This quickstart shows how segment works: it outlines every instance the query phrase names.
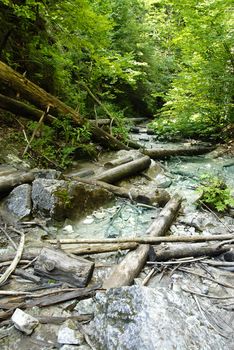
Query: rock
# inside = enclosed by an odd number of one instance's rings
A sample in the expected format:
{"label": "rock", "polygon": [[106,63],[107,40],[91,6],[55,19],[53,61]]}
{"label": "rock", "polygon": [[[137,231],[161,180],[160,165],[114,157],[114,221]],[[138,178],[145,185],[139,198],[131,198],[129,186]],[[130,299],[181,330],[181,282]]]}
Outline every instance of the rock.
{"label": "rock", "polygon": [[94,311],[94,300],[92,298],[88,298],[80,301],[78,303],[74,309],[75,310],[81,315],[84,314],[92,314]]}
{"label": "rock", "polygon": [[69,234],[70,234],[74,233],[73,226],[71,225],[67,225],[63,227],[63,231]]}
{"label": "rock", "polygon": [[94,210],[107,203],[114,198],[114,195],[108,191],[104,189],[91,185],[80,183],[76,181],[55,180],[49,179],[37,179],[33,181],[32,191],[33,209],[40,217],[51,218],[58,221],[62,221],[66,218],[75,218],[84,216],[86,214],[90,213]]}
{"label": "rock", "polygon": [[156,190],[146,193],[149,197],[150,198],[150,202],[154,205],[158,205],[157,204],[161,207],[164,207],[168,201],[169,201],[171,197],[169,193],[166,190],[162,189],[156,189]]}
{"label": "rock", "polygon": [[21,310],[22,309],[17,308],[11,318],[12,321],[15,327],[19,330],[27,334],[28,335],[30,335],[37,326],[39,323],[39,321],[35,318]]}
{"label": "rock", "polygon": [[84,336],[77,330],[76,325],[73,321],[69,320],[65,322],[64,323],[60,328],[59,328],[57,341],[61,344],[81,345],[84,341]]}
{"label": "rock", "polygon": [[64,346],[60,347],[60,350],[91,350],[91,348],[87,345],[79,345],[81,346],[73,345],[62,345]]}
{"label": "rock", "polygon": [[32,173],[33,172],[35,176],[35,178],[54,179],[60,179],[61,175],[61,172],[54,169],[33,169]]}
{"label": "rock", "polygon": [[[169,350],[176,349],[183,349],[198,350],[196,349],[210,350],[214,349],[219,350],[230,348],[228,340],[219,335],[215,330],[210,327],[207,320],[201,317],[200,313],[193,298],[187,294],[174,292],[173,290],[164,288],[159,288],[154,289],[147,287],[134,286],[111,289],[105,294],[100,292],[96,296],[96,308],[94,318],[89,327],[88,331],[95,348],[105,350],[134,350],[138,349],[142,350],[163,349]],[[224,311],[212,306],[209,301],[203,300],[204,305],[209,303],[209,313],[220,317]]]}
{"label": "rock", "polygon": [[32,208],[31,195],[32,188],[31,185],[27,184],[23,184],[13,189],[9,195],[5,198],[3,202],[4,208],[7,212],[18,220],[25,219],[29,217],[31,213]]}
{"label": "rock", "polygon": [[160,188],[167,188],[171,186],[172,182],[172,180],[167,177],[166,176],[162,174],[158,174],[155,179],[156,185]]}

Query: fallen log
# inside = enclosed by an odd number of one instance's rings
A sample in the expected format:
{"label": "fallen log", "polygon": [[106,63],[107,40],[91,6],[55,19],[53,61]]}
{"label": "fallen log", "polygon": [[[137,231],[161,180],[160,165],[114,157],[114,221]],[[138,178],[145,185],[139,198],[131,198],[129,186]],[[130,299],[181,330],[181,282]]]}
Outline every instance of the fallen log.
{"label": "fallen log", "polygon": [[228,251],[231,246],[225,245],[220,246],[220,244],[194,243],[190,244],[186,243],[180,244],[164,243],[154,247],[155,255],[155,260],[161,261],[165,261],[175,259],[187,257],[211,256],[216,256],[223,253]]}
{"label": "fallen log", "polygon": [[117,251],[122,250],[132,250],[137,248],[138,244],[139,243],[133,242],[127,242],[125,243],[118,243],[110,244],[109,243],[102,245],[104,244],[97,244],[77,246],[72,247],[63,244],[61,245],[61,249],[65,252],[72,254],[78,255],[91,254],[97,254],[101,253]]}
{"label": "fallen log", "polygon": [[106,162],[104,165],[104,166],[106,169],[110,169],[117,166],[128,163],[132,161],[133,161],[133,157],[132,156],[128,156],[123,158],[118,158],[114,160]]}
{"label": "fallen log", "polygon": [[84,259],[80,258],[76,258],[69,256],[65,253],[56,249],[50,248],[43,248],[34,265],[34,271],[37,275],[53,279],[60,281],[65,281],[72,285],[79,287],[85,287],[89,281],[91,277],[94,267],[94,263]]}
{"label": "fallen log", "polygon": [[6,176],[1,176],[0,179],[0,193],[3,194],[4,194],[11,191],[13,188],[19,185],[26,183],[31,183],[35,178],[34,174],[31,172],[24,173],[20,172],[15,172],[11,174]]}
{"label": "fallen log", "polygon": [[[49,106],[52,114],[57,113],[64,115],[71,116],[73,120],[77,125],[82,126],[87,121],[81,117],[79,113],[72,108],[68,106],[56,97],[48,93],[44,90],[19,73],[14,70],[10,67],[4,63],[0,61],[0,82],[9,87],[24,97],[28,101],[46,111]],[[125,145],[121,142],[95,125],[91,125],[91,131],[94,138],[101,144],[108,147],[116,149],[125,149],[129,150],[129,147]]]}
{"label": "fallen log", "polygon": [[[189,242],[187,243],[196,242],[219,241],[227,241],[225,244],[229,243],[228,240],[231,240],[233,237],[233,235],[228,234],[226,235],[214,235],[204,236],[200,235],[192,236],[169,236],[151,237],[147,236],[135,237],[117,238],[97,239],[73,239],[45,240],[46,243],[55,244],[94,244],[101,243],[99,244],[112,243],[117,243],[134,242],[144,244],[159,244],[163,242],[172,242],[176,243],[183,242]],[[5,255],[8,260],[10,259],[12,255]],[[2,258],[0,256],[0,262],[6,260],[1,260]]]}
{"label": "fallen log", "polygon": [[118,181],[124,178],[141,172],[148,168],[150,166],[151,162],[150,157],[146,156],[129,162],[130,163],[120,165],[112,169],[106,171],[99,175],[97,175],[92,179],[102,181],[109,183],[113,183]]}
{"label": "fallen log", "polygon": [[199,155],[207,153],[213,150],[215,148],[211,146],[185,146],[183,147],[176,147],[172,149],[163,149],[159,148],[153,149],[144,149],[142,152],[146,155],[153,159],[164,159],[172,156]]}
{"label": "fallen log", "polygon": [[[103,288],[106,289],[119,287],[129,285],[133,282],[134,279],[139,273],[145,264],[149,253],[150,246],[146,244],[145,245],[141,245],[133,252],[128,253],[119,265],[115,266],[103,284]],[[149,227],[151,228],[146,232],[151,236],[157,236],[164,235],[166,231],[169,227],[174,219],[176,214],[180,207],[182,199],[178,196],[174,196],[167,204],[160,214],[158,219],[159,229],[154,225]],[[157,221],[155,219],[154,223]]]}
{"label": "fallen log", "polygon": [[[140,191],[135,189],[131,190],[128,190],[123,187],[121,187],[106,183],[102,181],[98,181],[91,179],[85,179],[78,177],[74,176],[74,178],[72,175],[72,178],[80,182],[97,186],[104,188],[116,195],[120,197],[126,198],[132,200],[136,202],[145,204],[150,205],[157,203],[161,206],[165,205],[168,200],[169,196],[170,195],[166,196],[165,190],[161,189],[157,189],[153,192],[143,193]],[[69,174],[68,179],[70,176]]]}
{"label": "fallen log", "polygon": [[[44,112],[43,111],[15,99],[0,94],[0,108],[1,108],[10,112],[16,115],[19,115],[23,117],[27,118],[31,120],[39,121],[39,120]],[[46,116],[46,122],[50,124],[51,123],[57,119],[57,118],[49,114],[47,115]]]}
{"label": "fallen log", "polygon": [[148,235],[156,237],[165,235],[174,219],[181,205],[182,199],[179,195],[174,195],[162,210],[159,215],[153,222],[147,230],[145,235],[149,234]]}

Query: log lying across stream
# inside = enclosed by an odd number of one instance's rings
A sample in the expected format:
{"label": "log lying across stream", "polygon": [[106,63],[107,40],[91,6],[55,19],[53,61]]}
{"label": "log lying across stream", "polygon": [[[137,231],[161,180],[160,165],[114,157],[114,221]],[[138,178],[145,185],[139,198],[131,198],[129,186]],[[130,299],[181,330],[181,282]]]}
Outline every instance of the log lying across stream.
{"label": "log lying across stream", "polygon": [[138,159],[132,161],[125,164],[120,165],[106,171],[105,171],[99,175],[97,175],[92,179],[109,183],[114,183],[128,176],[134,175],[141,172],[145,170],[150,166],[151,162],[150,158],[147,156],[145,156]]}
{"label": "log lying across stream", "polygon": [[0,177],[0,194],[5,194],[6,192],[10,192],[13,188],[24,183],[31,183],[34,179],[35,177],[33,173],[31,172],[15,172],[11,174],[8,174],[10,175]]}
{"label": "log lying across stream", "polygon": [[190,156],[197,155],[201,155],[209,152],[213,150],[215,148],[211,146],[196,146],[192,145],[194,146],[182,146],[169,149],[158,148],[152,149],[145,149],[144,148],[143,153],[153,159],[164,159],[173,156],[184,156],[188,155]]}
{"label": "log lying across stream", "polygon": [[[103,289],[115,288],[128,285],[132,283],[134,279],[139,273],[145,264],[149,253],[150,246],[146,244],[147,245],[140,245],[135,251],[128,253],[122,261],[115,267],[113,269],[103,284]],[[182,198],[178,196],[174,196],[166,205],[159,215],[159,217],[154,221],[154,225],[158,219],[159,224],[160,223],[160,230],[148,230],[152,237],[155,233],[158,237],[160,234],[161,229],[161,234],[164,235],[167,228],[168,229],[175,216],[176,213],[179,209],[181,204]],[[164,224],[161,223],[164,222]]]}

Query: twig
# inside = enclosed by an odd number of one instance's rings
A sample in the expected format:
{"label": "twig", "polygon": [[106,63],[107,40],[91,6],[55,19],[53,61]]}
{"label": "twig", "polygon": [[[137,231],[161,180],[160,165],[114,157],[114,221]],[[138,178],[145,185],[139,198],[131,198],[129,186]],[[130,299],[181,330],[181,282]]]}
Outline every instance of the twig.
{"label": "twig", "polygon": [[41,126],[42,123],[44,119],[48,114],[49,113],[50,105],[48,105],[46,111],[44,112],[43,113],[36,127],[33,131],[32,135],[30,139],[27,143],[27,146],[26,146],[22,156],[24,157],[27,152],[29,148],[30,146],[31,148],[31,144],[37,132]]}
{"label": "twig", "polygon": [[197,296],[195,295],[193,295],[193,297],[201,314],[203,317],[208,323],[217,333],[225,338],[229,338],[228,337],[217,329],[208,319],[205,313],[202,309],[198,300]]}
{"label": "twig", "polygon": [[152,268],[150,272],[148,274],[144,279],[142,282],[142,286],[143,286],[147,285],[150,279],[154,274],[156,272],[156,268],[154,268],[156,267]]}
{"label": "twig", "polygon": [[12,239],[8,234],[6,230],[1,227],[0,228],[0,229],[5,235],[12,245],[15,250],[17,250],[17,247],[15,243]]}
{"label": "twig", "polygon": [[195,291],[193,291],[187,288],[181,287],[181,289],[185,292],[197,295],[199,296],[208,298],[213,299],[233,299],[234,297],[234,296],[230,296],[222,297],[210,295],[203,294]]}
{"label": "twig", "polygon": [[21,231],[13,230],[16,232],[21,235],[21,237],[17,252],[16,253],[15,257],[12,262],[10,266],[8,267],[4,273],[0,278],[0,286],[5,283],[11,274],[12,274],[20,260],[23,252],[25,241],[25,237],[24,233],[20,232]]}
{"label": "twig", "polygon": [[22,269],[26,269],[34,263],[38,258],[39,257],[35,257],[34,259],[29,262],[28,263],[28,264],[22,267]]}
{"label": "twig", "polygon": [[181,271],[189,273],[200,277],[211,281],[216,283],[222,286],[229,288],[234,289],[234,286],[227,283],[218,281],[215,279],[204,275],[190,270],[191,269],[180,267],[182,268],[177,268]]}
{"label": "twig", "polygon": [[169,265],[178,264],[189,263],[202,260],[206,259],[206,257],[202,257],[198,258],[192,258],[184,260],[179,260],[181,259],[171,261],[167,261],[163,262],[159,261],[151,262],[147,262],[147,264],[152,265],[158,265],[156,264],[163,265]]}
{"label": "twig", "polygon": [[231,233],[233,232],[228,225],[225,224],[214,211],[209,208],[202,200],[199,200],[200,203],[212,214],[213,214],[213,215],[226,229]]}

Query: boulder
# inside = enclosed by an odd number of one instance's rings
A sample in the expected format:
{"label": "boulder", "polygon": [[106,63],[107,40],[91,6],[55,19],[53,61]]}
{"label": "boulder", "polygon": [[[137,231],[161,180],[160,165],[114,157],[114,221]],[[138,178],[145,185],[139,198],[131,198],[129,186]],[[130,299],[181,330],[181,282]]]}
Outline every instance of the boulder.
{"label": "boulder", "polygon": [[[96,308],[93,321],[91,323],[88,330],[95,348],[105,350],[134,350],[139,349],[143,350],[162,349],[171,350],[175,349],[206,350],[221,350],[230,348],[230,344],[228,340],[219,335],[209,324],[206,318],[202,317],[193,298],[187,294],[183,293],[178,293],[170,289],[162,288],[153,289],[148,287],[133,286],[111,289],[105,294],[100,292],[96,296]],[[221,310],[209,304],[209,314],[214,313],[220,317]],[[202,301],[202,303],[208,303],[209,301]]]}
{"label": "boulder", "polygon": [[17,220],[25,219],[29,217],[31,213],[32,208],[32,204],[31,197],[32,188],[30,184],[23,184],[13,189],[9,195],[4,199],[3,204],[4,210],[13,217]]}
{"label": "boulder", "polygon": [[171,186],[172,182],[172,180],[167,177],[166,176],[162,174],[158,174],[155,179],[155,180],[157,187],[162,188],[167,188]]}
{"label": "boulder", "polygon": [[92,210],[96,209],[113,199],[113,195],[107,190],[91,185],[80,183],[76,181],[71,181],[47,179],[37,179],[33,181],[32,190],[33,211],[41,217],[50,218],[59,221],[61,221],[67,218],[83,217],[84,215],[92,212]]}
{"label": "boulder", "polygon": [[33,171],[35,178],[53,179],[60,179],[62,173],[61,172],[54,169],[33,169]]}

